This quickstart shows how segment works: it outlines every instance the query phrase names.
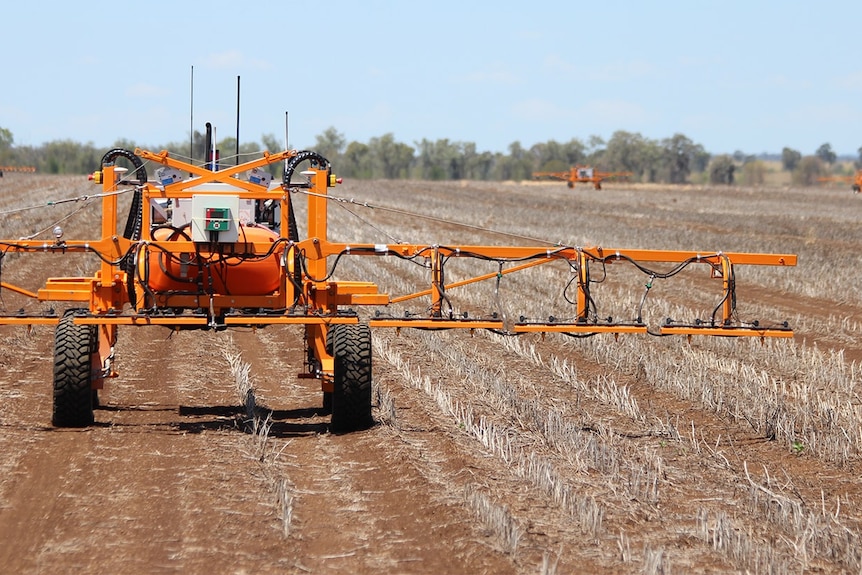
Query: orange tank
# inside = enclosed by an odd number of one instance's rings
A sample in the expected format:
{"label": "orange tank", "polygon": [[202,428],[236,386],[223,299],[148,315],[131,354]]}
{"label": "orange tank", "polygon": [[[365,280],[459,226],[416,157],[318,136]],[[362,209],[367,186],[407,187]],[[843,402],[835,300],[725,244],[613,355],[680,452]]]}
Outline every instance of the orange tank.
{"label": "orange tank", "polygon": [[[281,282],[281,255],[285,246],[279,245],[268,255],[264,252],[257,255],[236,255],[231,250],[233,244],[222,244],[224,249],[221,253],[201,250],[195,253],[166,253],[157,248],[148,248],[147,256],[140,259],[139,273],[151,290],[158,293],[175,292],[202,294],[209,293],[228,295],[268,295],[278,290]],[[266,243],[275,244],[280,236],[268,228],[240,225],[239,237],[245,242]],[[152,239],[158,241],[187,241],[191,239],[184,233],[172,228],[157,228],[152,235]]]}

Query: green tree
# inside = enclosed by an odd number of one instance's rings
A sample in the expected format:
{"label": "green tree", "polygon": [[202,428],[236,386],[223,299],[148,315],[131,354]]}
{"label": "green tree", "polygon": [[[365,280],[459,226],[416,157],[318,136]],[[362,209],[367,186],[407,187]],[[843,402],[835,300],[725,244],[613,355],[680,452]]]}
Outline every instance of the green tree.
{"label": "green tree", "polygon": [[496,155],[488,151],[477,153],[475,144],[471,143],[465,163],[465,167],[468,179],[479,180],[490,180],[494,166],[501,156],[500,153]]}
{"label": "green tree", "polygon": [[692,159],[692,167],[694,172],[702,173],[706,171],[712,156],[702,145],[698,144],[694,151]]}
{"label": "green tree", "polygon": [[816,156],[804,156],[798,164],[792,175],[792,180],[794,184],[806,186],[813,185],[817,183],[818,178],[823,177],[826,172],[825,167],[821,158]]}
{"label": "green tree", "polygon": [[565,143],[560,143],[554,140],[543,143],[537,143],[528,150],[533,163],[531,170],[536,171],[556,171],[565,170],[575,165],[583,163],[586,158],[586,146],[579,140],[573,139]]}
{"label": "green tree", "polygon": [[670,173],[670,168],[666,151],[659,142],[650,139],[644,138],[638,150],[638,159],[639,167],[635,174],[640,173],[640,180],[646,182],[669,181]]}
{"label": "green tree", "polygon": [[265,134],[261,136],[262,148],[272,153],[276,153],[285,149],[285,144],[280,140],[273,134]]}
{"label": "green tree", "polygon": [[349,142],[343,156],[343,163],[340,169],[342,176],[360,179],[369,179],[373,177],[373,171],[371,163],[371,150],[367,144],[356,142]]}
{"label": "green tree", "polygon": [[823,162],[827,164],[832,164],[836,161],[837,157],[836,153],[832,149],[831,145],[828,143],[824,143],[816,150],[815,155],[818,158]]}
{"label": "green tree", "polygon": [[418,154],[417,159],[418,175],[420,179],[434,181],[443,179],[444,175],[444,168],[439,164],[437,156],[437,147],[435,143],[429,140],[423,138],[420,142],[415,142]]}
{"label": "green tree", "polygon": [[98,169],[104,151],[95,149],[92,143],[82,144],[69,140],[56,140],[43,145],[36,167],[41,172],[56,174],[84,174]]}
{"label": "green tree", "polygon": [[475,155],[475,145],[470,146],[456,142],[451,142],[447,139],[442,139],[434,142],[425,139],[415,143],[419,152],[416,161],[419,178],[428,180],[461,179],[466,178],[466,165],[468,153]]}
{"label": "green tree", "polygon": [[[271,153],[275,153],[285,150],[286,145],[273,134],[270,133],[261,135],[261,145],[260,150],[265,150]],[[272,174],[273,178],[280,182],[283,177],[284,171],[284,163],[282,162],[271,166]]]}
{"label": "green tree", "polygon": [[733,157],[725,154],[714,157],[709,165],[709,182],[715,184],[732,185],[734,182],[734,174],[736,167]]}
{"label": "green tree", "polygon": [[782,166],[784,170],[792,172],[795,169],[802,157],[801,153],[798,151],[785,146],[782,151]]}
{"label": "green tree", "polygon": [[368,146],[370,151],[374,173],[374,177],[381,177],[387,179],[407,178],[410,174],[409,170],[413,159],[414,149],[406,144],[396,142],[392,133],[388,133],[381,137],[370,139]]}
{"label": "green tree", "polygon": [[14,142],[14,138],[12,132],[5,128],[0,128],[0,151],[7,150],[5,149],[11,148]]}
{"label": "green tree", "polygon": [[597,135],[591,135],[588,140],[587,146],[585,151],[586,155],[585,162],[595,165],[603,163],[603,158],[605,151],[606,143],[604,139]]}
{"label": "green tree", "polygon": [[523,148],[519,141],[509,144],[509,158],[505,165],[506,167],[504,175],[501,179],[519,181],[527,180],[531,178],[533,169],[532,159],[527,150]]}
{"label": "green tree", "polygon": [[12,133],[8,129],[0,128],[0,164],[12,164],[10,160],[12,155],[11,153],[14,140]]}
{"label": "green tree", "polygon": [[330,127],[321,134],[317,136],[315,140],[314,151],[318,153],[334,164],[338,164],[341,156],[347,145],[346,138],[333,127]]}
{"label": "green tree", "polygon": [[603,168],[612,171],[629,171],[639,177],[643,176],[643,172],[647,169],[648,144],[641,134],[621,130],[614,132],[608,142],[603,155]]}
{"label": "green tree", "polygon": [[682,134],[678,133],[672,137],[662,141],[662,150],[663,162],[667,170],[669,183],[675,184],[686,183],[696,161],[702,161],[702,157],[705,152],[702,145],[696,144],[690,139]]}

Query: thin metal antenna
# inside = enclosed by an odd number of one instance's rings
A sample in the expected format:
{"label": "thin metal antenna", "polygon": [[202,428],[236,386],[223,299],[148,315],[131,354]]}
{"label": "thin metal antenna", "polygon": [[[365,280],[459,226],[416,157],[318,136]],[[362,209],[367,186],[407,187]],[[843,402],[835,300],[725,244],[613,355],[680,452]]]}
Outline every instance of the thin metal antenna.
{"label": "thin metal antenna", "polygon": [[236,132],[236,144],[235,165],[239,165],[240,143],[240,78],[238,74],[237,79],[237,109]]}
{"label": "thin metal antenna", "polygon": [[190,102],[190,150],[189,154],[190,162],[194,163],[194,155],[193,157],[194,149],[194,101],[194,67],[192,64],[191,69],[191,79]]}

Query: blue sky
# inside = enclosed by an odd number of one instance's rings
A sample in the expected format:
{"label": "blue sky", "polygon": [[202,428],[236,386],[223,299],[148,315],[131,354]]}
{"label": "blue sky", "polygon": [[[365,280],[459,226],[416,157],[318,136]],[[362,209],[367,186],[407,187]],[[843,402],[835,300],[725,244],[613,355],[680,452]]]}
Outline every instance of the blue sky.
{"label": "blue sky", "polygon": [[506,152],[513,141],[527,148],[539,142],[608,137],[621,129],[659,140],[681,132],[713,154],[779,152],[785,145],[809,155],[826,142],[839,154],[856,155],[862,144],[862,1],[621,1],[421,2],[401,1],[251,2],[239,1],[113,3],[80,1],[26,3],[20,0],[2,9],[0,41],[4,62],[0,85],[0,127],[11,130],[16,145],[36,145],[63,138],[107,148],[120,138],[145,146],[188,141],[191,103],[191,71],[194,66],[194,125],[200,131],[211,121],[219,138],[236,135],[237,80],[240,76],[240,141],[258,141],[267,133],[283,141],[286,111],[291,147],[310,148],[322,132],[332,126],[349,141],[365,142],[391,132],[396,140],[410,145],[423,139],[475,143],[479,151]]}

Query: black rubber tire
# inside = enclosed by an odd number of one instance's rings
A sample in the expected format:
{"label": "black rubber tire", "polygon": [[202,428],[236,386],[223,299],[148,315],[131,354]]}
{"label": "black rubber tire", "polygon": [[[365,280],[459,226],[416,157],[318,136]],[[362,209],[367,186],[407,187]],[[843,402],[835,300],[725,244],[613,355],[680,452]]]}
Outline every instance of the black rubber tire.
{"label": "black rubber tire", "polygon": [[338,324],[329,328],[333,333],[334,379],[334,390],[332,396],[332,406],[331,429],[333,433],[344,433],[366,429],[374,425],[372,414],[372,356],[371,333],[369,326],[364,324]]}
{"label": "black rubber tire", "polygon": [[74,317],[82,310],[68,310],[58,323],[55,334],[53,385],[54,387],[52,424],[57,427],[85,427],[94,424],[94,394],[91,384],[91,358],[97,343],[95,326],[74,324]]}
{"label": "black rubber tire", "polygon": [[322,402],[321,415],[332,415],[333,392],[328,392],[324,391],[322,394]]}
{"label": "black rubber tire", "polygon": [[[333,392],[322,391],[322,414],[327,415],[332,413]],[[327,329],[325,344],[325,349],[328,354],[332,356],[333,350],[333,339],[335,326],[328,326]]]}

